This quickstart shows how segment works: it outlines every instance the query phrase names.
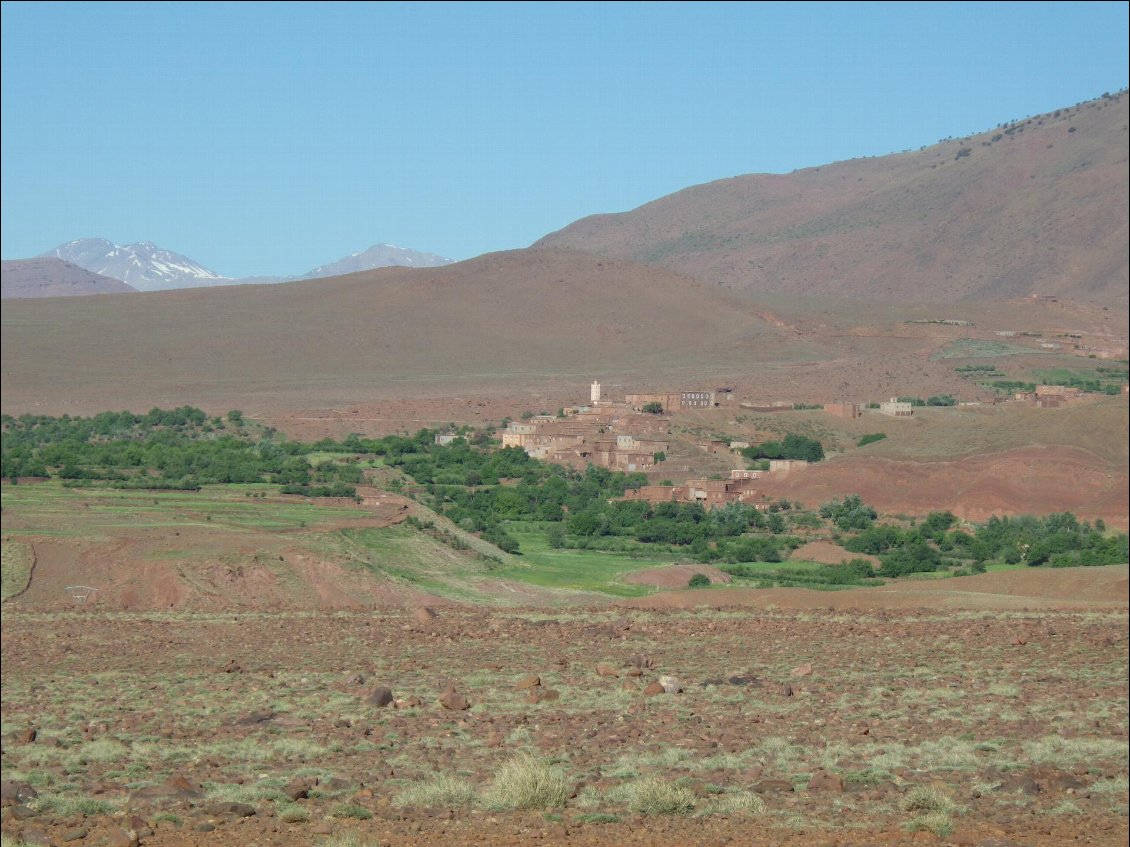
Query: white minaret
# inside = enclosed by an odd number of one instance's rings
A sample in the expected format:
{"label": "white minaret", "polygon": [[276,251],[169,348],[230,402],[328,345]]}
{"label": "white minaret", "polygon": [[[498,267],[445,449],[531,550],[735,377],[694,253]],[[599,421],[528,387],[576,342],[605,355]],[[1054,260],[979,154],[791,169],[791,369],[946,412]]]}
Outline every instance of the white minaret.
{"label": "white minaret", "polygon": [[601,393],[601,387],[599,381],[592,381],[590,389],[590,400],[591,404],[596,405],[600,403]]}

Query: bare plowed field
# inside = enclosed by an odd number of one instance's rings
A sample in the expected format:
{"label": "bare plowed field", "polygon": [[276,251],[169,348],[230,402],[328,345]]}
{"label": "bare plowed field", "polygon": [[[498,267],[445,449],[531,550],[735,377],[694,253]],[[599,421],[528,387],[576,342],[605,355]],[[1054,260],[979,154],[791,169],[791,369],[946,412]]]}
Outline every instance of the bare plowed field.
{"label": "bare plowed field", "polygon": [[[863,845],[1124,845],[1127,837],[1127,616],[1122,609],[995,611],[726,608],[688,611],[647,609],[478,610],[462,607],[326,613],[31,613],[6,610],[3,619],[4,832],[38,843],[101,845],[139,840],[144,847],[469,844],[474,845]],[[1102,569],[1070,585],[1070,575],[1034,590],[1045,600],[1074,599],[1109,585],[1115,569]],[[998,592],[1027,588],[988,578]]]}

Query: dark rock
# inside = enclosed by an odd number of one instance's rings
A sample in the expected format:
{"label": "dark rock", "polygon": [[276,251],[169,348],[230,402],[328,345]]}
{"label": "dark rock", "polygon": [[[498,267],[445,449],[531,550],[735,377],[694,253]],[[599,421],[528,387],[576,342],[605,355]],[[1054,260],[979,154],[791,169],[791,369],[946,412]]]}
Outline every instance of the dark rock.
{"label": "dark rock", "polygon": [[28,783],[24,782],[3,780],[0,784],[0,806],[5,807],[18,804],[23,804],[39,796],[35,788]]}
{"label": "dark rock", "polygon": [[1071,773],[1051,766],[1043,765],[1032,768],[1030,772],[1031,777],[1038,783],[1044,791],[1050,793],[1070,790],[1076,790],[1086,787],[1084,783]]}
{"label": "dark rock", "polygon": [[470,703],[465,696],[452,689],[448,689],[439,697],[439,704],[445,709],[453,711],[460,711],[470,709]]}
{"label": "dark rock", "polygon": [[295,801],[308,797],[310,791],[313,787],[312,783],[307,779],[299,777],[295,777],[284,787],[283,792],[290,800]]}
{"label": "dark rock", "polygon": [[20,832],[20,841],[25,845],[37,847],[51,847],[52,841],[48,833],[43,830],[36,828],[26,828]]}
{"label": "dark rock", "polygon": [[784,780],[766,779],[759,782],[753,786],[753,790],[759,794],[784,793],[792,793],[795,789],[791,782]]}
{"label": "dark rock", "polygon": [[236,726],[252,726],[268,722],[276,717],[276,713],[272,711],[267,710],[265,711],[254,711],[234,721]]}
{"label": "dark rock", "polygon": [[10,814],[13,819],[18,820],[24,820],[36,817],[40,814],[39,811],[29,806],[21,804],[10,805]]}
{"label": "dark rock", "polygon": [[120,827],[113,827],[107,835],[105,841],[106,847],[136,847],[139,843],[139,838],[135,832],[128,831]]}
{"label": "dark rock", "polygon": [[781,695],[786,697],[790,697],[794,696],[794,691],[791,684],[786,683],[781,686],[780,691]]}
{"label": "dark rock", "polygon": [[365,701],[370,705],[380,708],[387,706],[393,703],[395,698],[391,689],[385,686],[377,686],[369,695]]}
{"label": "dark rock", "polygon": [[217,818],[228,818],[232,819],[250,817],[255,815],[256,811],[255,807],[248,804],[233,802],[217,802],[209,804],[206,808],[207,815]]}
{"label": "dark rock", "polygon": [[834,793],[843,793],[844,789],[843,779],[838,774],[832,774],[822,770],[818,770],[811,774],[808,786],[808,791],[822,791]]}
{"label": "dark rock", "polygon": [[1010,793],[1015,792],[1021,792],[1029,796],[1034,796],[1042,792],[1042,787],[1027,773],[1013,776],[1003,782],[1000,787],[1001,791]]}
{"label": "dark rock", "polygon": [[550,701],[555,701],[560,698],[560,694],[557,690],[551,689],[535,688],[529,690],[527,697],[528,702],[535,704]]}
{"label": "dark rock", "polygon": [[78,828],[69,830],[60,836],[60,841],[64,843],[79,841],[87,837],[88,831],[86,828],[80,827]]}
{"label": "dark rock", "polygon": [[180,804],[187,804],[203,798],[204,793],[200,786],[182,776],[176,775],[171,777],[162,785],[139,788],[131,793],[126,808],[135,809],[149,805],[165,808]]}

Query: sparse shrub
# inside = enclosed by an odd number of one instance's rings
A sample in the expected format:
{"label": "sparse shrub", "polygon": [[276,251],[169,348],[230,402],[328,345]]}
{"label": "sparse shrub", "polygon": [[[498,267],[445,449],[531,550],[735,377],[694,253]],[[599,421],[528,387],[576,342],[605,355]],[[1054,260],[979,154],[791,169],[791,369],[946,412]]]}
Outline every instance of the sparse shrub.
{"label": "sparse shrub", "polygon": [[407,786],[395,795],[393,802],[396,807],[413,806],[427,808],[454,808],[468,805],[474,800],[475,794],[473,786],[464,780],[447,775],[437,775],[430,779]]}
{"label": "sparse shrub", "polygon": [[317,847],[380,847],[378,842],[366,839],[356,833],[345,833],[331,836],[328,840],[318,843]]}
{"label": "sparse shrub", "polygon": [[554,549],[564,548],[566,545],[566,535],[565,530],[561,523],[554,523],[547,528],[546,535],[547,541],[550,547]]}
{"label": "sparse shrub", "polygon": [[700,573],[696,573],[690,577],[688,584],[688,588],[698,588],[709,587],[711,583],[710,579],[706,574]]}
{"label": "sparse shrub", "polygon": [[32,802],[32,806],[43,812],[49,812],[61,817],[67,817],[79,815],[90,817],[116,814],[120,811],[119,807],[110,802],[85,795],[55,795],[38,798]]}
{"label": "sparse shrub", "polygon": [[372,813],[367,809],[357,804],[346,803],[335,806],[330,813],[331,817],[338,818],[344,818],[360,820],[368,820],[372,818]]}
{"label": "sparse shrub", "polygon": [[276,815],[279,820],[288,823],[301,823],[310,820],[311,814],[309,810],[297,803],[290,803],[278,807],[276,811]]}
{"label": "sparse shrub", "polygon": [[765,812],[765,802],[753,792],[741,792],[725,793],[721,795],[711,804],[710,811],[718,814],[731,815],[740,814],[759,815]]}
{"label": "sparse shrub", "polygon": [[960,811],[958,805],[950,798],[938,789],[927,786],[917,786],[909,791],[902,801],[901,805],[903,810],[909,812],[934,812],[946,815]]}
{"label": "sparse shrub", "polygon": [[928,831],[941,838],[949,836],[953,830],[953,823],[949,816],[942,812],[931,812],[917,816],[905,826],[911,832]]}
{"label": "sparse shrub", "polygon": [[643,814],[685,814],[693,810],[695,803],[695,796],[685,788],[657,777],[647,777],[614,788],[607,794],[610,801],[623,803],[632,811]]}
{"label": "sparse shrub", "polygon": [[549,809],[563,806],[571,790],[566,775],[543,759],[530,753],[520,753],[510,759],[502,765],[486,794],[486,803],[491,808],[501,810],[536,809]]}

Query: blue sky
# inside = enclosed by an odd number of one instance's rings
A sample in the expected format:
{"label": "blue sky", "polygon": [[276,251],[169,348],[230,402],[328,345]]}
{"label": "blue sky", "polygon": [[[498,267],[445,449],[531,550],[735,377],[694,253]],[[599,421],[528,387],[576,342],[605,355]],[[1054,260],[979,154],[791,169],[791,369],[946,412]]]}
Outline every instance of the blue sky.
{"label": "blue sky", "polygon": [[145,240],[176,250],[225,275],[296,274],[381,241],[461,258],[522,246],[587,214],[626,210],[690,185],[751,172],[778,172],[913,148],[1079,102],[1128,86],[1128,3],[502,3],[2,3],[2,182],[2,257],[25,258],[75,238],[97,236],[121,243]]}

